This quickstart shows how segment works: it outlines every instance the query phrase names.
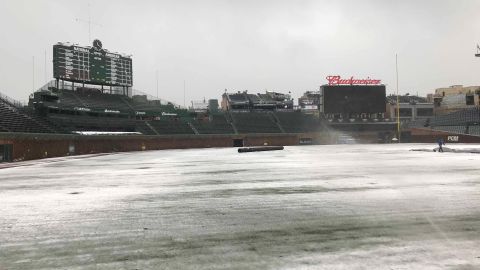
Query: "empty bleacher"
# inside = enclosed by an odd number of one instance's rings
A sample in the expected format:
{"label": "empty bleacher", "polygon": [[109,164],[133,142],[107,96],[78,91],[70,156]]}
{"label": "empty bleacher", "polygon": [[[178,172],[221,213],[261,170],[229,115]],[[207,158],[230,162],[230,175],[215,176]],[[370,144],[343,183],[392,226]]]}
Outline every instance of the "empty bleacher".
{"label": "empty bleacher", "polygon": [[466,132],[466,126],[461,126],[455,125],[457,126],[441,126],[433,127],[434,130],[442,131],[452,133],[461,134],[465,134]]}
{"label": "empty bleacher", "polygon": [[320,120],[316,119],[311,115],[306,115],[299,112],[275,112],[275,114],[278,119],[280,124],[286,133],[299,133],[316,131],[321,129],[321,124]]}
{"label": "empty bleacher", "polygon": [[480,111],[478,107],[473,107],[442,115],[438,115],[428,119],[424,119],[410,122],[404,125],[403,128],[424,128],[457,134],[467,134],[476,136],[480,136]]}
{"label": "empty bleacher", "polygon": [[200,134],[235,134],[231,124],[227,120],[226,116],[223,114],[215,114],[210,116],[208,120],[196,120],[191,122],[192,124]]}
{"label": "empty bleacher", "polygon": [[228,98],[231,102],[236,103],[247,103],[249,102],[246,94],[244,93],[236,93],[234,94],[228,94]]}
{"label": "empty bleacher", "polygon": [[230,114],[237,129],[239,133],[282,133],[282,132],[276,123],[273,116],[268,112],[262,112],[240,113],[236,113],[232,112]]}
{"label": "empty bleacher", "polygon": [[55,128],[48,125],[48,123],[44,122],[40,119],[37,119],[26,114],[20,111],[16,108],[6,103],[0,99],[0,132],[17,132],[40,133],[56,133]]}
{"label": "empty bleacher", "polygon": [[403,128],[423,128],[429,126],[430,120],[431,119],[419,119],[415,121],[412,121],[408,122],[403,125]]}
{"label": "empty bleacher", "polygon": [[480,126],[478,125],[473,125],[475,126],[470,126],[468,127],[468,131],[470,135],[480,136]]}
{"label": "empty bleacher", "polygon": [[83,115],[50,115],[49,120],[71,132],[76,131],[107,131],[130,132],[135,132],[135,121],[127,118],[103,117],[94,117]]}
{"label": "empty bleacher", "polygon": [[124,96],[112,94],[103,94],[99,92],[87,92],[67,90],[56,90],[50,94],[58,97],[58,100],[44,100],[42,96],[49,96],[43,92],[35,93],[35,102],[44,104],[46,106],[54,107],[63,109],[86,108],[95,111],[103,111],[108,110],[119,111],[123,113],[133,114],[133,108],[127,103],[129,102],[123,100]]}
{"label": "empty bleacher", "polygon": [[136,133],[137,132],[139,132],[144,135],[158,135],[156,131],[150,127],[147,121],[139,120],[137,120],[135,126]]}
{"label": "empty bleacher", "polygon": [[61,103],[63,103],[66,96],[68,101],[72,101],[72,97],[78,100],[77,106],[82,106],[98,110],[117,110],[124,113],[132,113],[132,108],[123,99],[124,96],[120,95],[112,94],[107,94],[91,92],[86,93],[69,91],[64,90],[63,93],[64,93],[60,98]]}
{"label": "empty bleacher", "polygon": [[56,103],[62,107],[68,108],[81,107],[88,107],[88,105],[78,98],[73,91],[69,91],[65,90],[58,94],[59,98],[59,101],[60,102]]}
{"label": "empty bleacher", "polygon": [[[29,109],[38,114],[21,114],[24,120],[7,122],[5,116],[0,121],[0,131],[14,131],[23,130],[22,132],[48,132],[67,133],[77,131],[113,131],[136,132],[147,135],[192,134],[285,133],[299,133],[319,131],[324,127],[321,120],[311,115],[307,115],[300,112],[263,110],[245,111],[232,111],[213,114],[205,118],[196,119],[194,114],[189,113],[185,110],[179,109],[170,103],[162,103],[158,100],[150,100],[144,95],[137,95],[132,98],[127,96],[112,94],[106,94],[90,89],[76,90],[62,90],[54,88],[36,92],[31,100]],[[263,104],[276,101],[267,95],[252,95],[245,93],[229,94],[229,98],[240,102],[249,102]],[[28,120],[35,124],[27,124]]]}
{"label": "empty bleacher", "polygon": [[180,119],[163,119],[159,120],[156,120],[148,121],[148,124],[156,130],[158,134],[162,135],[177,134],[194,134],[194,132],[190,126],[189,127],[188,123]]}
{"label": "empty bleacher", "polygon": [[130,101],[130,104],[135,111],[138,111],[145,112],[149,115],[162,115],[162,113],[171,113],[178,114],[180,113],[185,114],[186,110],[181,111],[181,110],[176,109],[173,105],[169,105],[157,104],[154,102],[140,102],[133,100],[134,101]]}
{"label": "empty bleacher", "polygon": [[[132,116],[136,116],[136,112],[144,112],[146,116],[160,116],[166,113],[176,114],[180,116],[185,116],[187,111],[178,109],[172,104],[162,104],[157,100],[147,100],[146,95],[144,99],[134,96],[133,98],[126,96],[115,94],[108,94],[97,91],[79,91],[54,89],[50,93],[43,91],[36,92],[32,104],[42,105],[50,108],[64,110],[76,110],[98,112],[105,112],[116,113],[127,114]],[[53,96],[54,98],[49,98]]]}
{"label": "empty bleacher", "polygon": [[439,126],[460,125],[465,125],[473,123],[477,123],[480,122],[480,112],[478,107],[473,107],[475,108],[470,108],[443,115],[439,115],[432,118],[430,122],[431,126]]}

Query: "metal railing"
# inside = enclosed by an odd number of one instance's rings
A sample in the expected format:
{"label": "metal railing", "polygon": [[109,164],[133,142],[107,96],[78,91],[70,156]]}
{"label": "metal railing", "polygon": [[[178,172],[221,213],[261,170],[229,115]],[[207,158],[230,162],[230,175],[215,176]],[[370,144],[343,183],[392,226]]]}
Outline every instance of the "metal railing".
{"label": "metal railing", "polygon": [[25,105],[26,104],[22,102],[14,99],[0,92],[0,98],[1,100],[9,105],[18,109],[22,109]]}

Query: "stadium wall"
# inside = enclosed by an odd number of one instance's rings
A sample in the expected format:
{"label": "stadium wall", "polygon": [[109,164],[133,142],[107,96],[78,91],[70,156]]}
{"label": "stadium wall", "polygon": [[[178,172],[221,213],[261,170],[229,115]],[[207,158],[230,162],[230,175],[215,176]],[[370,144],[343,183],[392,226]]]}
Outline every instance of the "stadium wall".
{"label": "stadium wall", "polygon": [[480,136],[475,136],[463,134],[459,134],[448,132],[436,130],[429,129],[415,128],[411,128],[408,132],[408,140],[401,140],[405,142],[420,143],[435,143],[439,138],[443,138],[446,143],[480,143]]}
{"label": "stadium wall", "polygon": [[312,144],[327,144],[335,142],[336,138],[327,133],[317,133],[285,134],[250,134],[228,135],[189,135],[155,136],[131,135],[91,135],[93,136],[50,134],[14,133],[0,133],[0,144],[13,145],[12,161],[19,161],[74,155],[119,152],[172,149],[200,148],[219,147],[233,147],[233,140],[242,140],[244,146],[283,145],[298,145],[306,139],[310,139]]}

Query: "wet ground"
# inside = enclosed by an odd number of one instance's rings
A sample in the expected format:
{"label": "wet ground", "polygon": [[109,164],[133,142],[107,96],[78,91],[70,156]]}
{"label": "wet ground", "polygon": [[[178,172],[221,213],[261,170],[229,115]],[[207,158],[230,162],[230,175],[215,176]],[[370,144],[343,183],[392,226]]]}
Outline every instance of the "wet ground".
{"label": "wet ground", "polygon": [[[15,164],[22,166],[0,169],[0,269],[347,269],[480,269],[480,154],[419,152],[408,151],[415,148],[433,149],[435,145],[406,145],[351,145],[288,147],[282,151],[238,154],[235,148],[136,152],[97,156],[52,159]],[[475,145],[448,145],[452,148],[475,148]]]}

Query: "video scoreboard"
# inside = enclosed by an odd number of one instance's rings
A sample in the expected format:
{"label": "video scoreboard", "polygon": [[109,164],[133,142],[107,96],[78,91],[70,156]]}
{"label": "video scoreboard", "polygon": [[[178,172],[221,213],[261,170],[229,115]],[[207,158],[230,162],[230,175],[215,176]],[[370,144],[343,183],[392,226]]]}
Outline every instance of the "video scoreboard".
{"label": "video scoreboard", "polygon": [[54,78],[62,80],[91,84],[113,86],[122,86],[131,87],[133,84],[132,61],[131,57],[122,55],[117,53],[112,53],[102,48],[101,42],[95,39],[92,47],[83,47],[75,45],[59,43],[53,46],[53,68]]}
{"label": "video scoreboard", "polygon": [[323,113],[386,113],[386,90],[385,85],[323,85],[321,88],[321,93],[323,96]]}

